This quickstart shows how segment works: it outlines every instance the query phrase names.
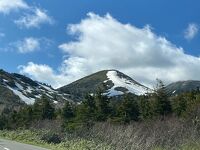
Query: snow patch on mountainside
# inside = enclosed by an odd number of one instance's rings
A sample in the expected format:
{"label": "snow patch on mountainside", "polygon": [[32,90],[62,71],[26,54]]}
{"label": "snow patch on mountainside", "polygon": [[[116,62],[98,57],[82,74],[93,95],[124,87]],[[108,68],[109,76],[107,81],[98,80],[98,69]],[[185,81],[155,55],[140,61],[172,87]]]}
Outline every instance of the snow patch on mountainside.
{"label": "snow patch on mountainside", "polygon": [[57,90],[52,88],[51,86],[37,81],[33,81],[33,80],[23,75],[18,74],[14,73],[9,73],[5,71],[0,69],[0,86],[4,89],[5,87],[6,92],[9,91],[10,93],[10,95],[6,97],[4,97],[5,95],[4,93],[0,93],[0,97],[1,97],[6,100],[12,101],[12,100],[13,96],[15,96],[15,100],[13,100],[13,102],[23,102],[29,105],[32,104],[38,99],[42,97],[42,95],[46,96],[47,98],[55,104],[57,104],[59,105],[65,101],[72,101],[70,95],[64,94],[61,92]]}
{"label": "snow patch on mountainside", "polygon": [[18,96],[19,96],[19,98],[25,102],[27,104],[33,104],[35,101],[35,99],[27,97],[21,92],[20,93],[19,89],[15,88],[10,88],[12,87],[6,86],[12,91],[13,91],[14,94]]}
{"label": "snow patch on mountainside", "polygon": [[[66,96],[62,94],[58,94],[58,91],[57,91],[46,85],[40,83],[39,82],[37,87],[32,87],[29,85],[24,86],[24,84],[20,84],[18,80],[18,82],[15,82],[15,86],[14,87],[8,86],[10,85],[5,84],[6,87],[12,91],[15,95],[19,96],[19,98],[27,104],[29,105],[34,104],[35,100],[42,97],[43,93],[44,94],[49,98],[52,99],[55,104],[59,103],[57,102],[59,101],[54,100],[54,95],[58,95],[64,100],[68,100],[68,99],[64,97]],[[34,93],[36,94],[32,94],[32,92]]]}
{"label": "snow patch on mountainside", "polygon": [[29,105],[34,104],[35,100],[42,97],[43,94],[47,96],[49,99],[53,100],[53,101],[56,105],[58,102],[55,98],[54,96],[57,95],[59,98],[64,100],[68,100],[65,96],[64,94],[59,94],[58,91],[55,90],[49,86],[38,82],[37,85],[38,86],[32,86],[28,83],[26,83],[20,80],[20,78],[16,78],[15,80],[14,78],[14,85],[9,85],[10,81],[3,79],[3,86],[7,87],[9,89],[23,101],[27,104]]}
{"label": "snow patch on mountainside", "polygon": [[[112,81],[112,82],[114,85],[111,89],[110,88],[106,94],[109,96],[113,96],[122,95],[124,94],[124,92],[116,90],[116,88],[122,87],[128,90],[126,93],[132,93],[138,95],[143,95],[149,92],[149,90],[145,87],[141,85],[136,84],[132,81],[122,77],[122,78],[118,76],[117,71],[109,71],[108,70],[107,75],[108,81]],[[105,81],[106,83],[107,81],[107,80]]]}
{"label": "snow patch on mountainside", "polygon": [[22,87],[19,83],[15,82],[15,84],[19,90],[24,90],[23,85]]}

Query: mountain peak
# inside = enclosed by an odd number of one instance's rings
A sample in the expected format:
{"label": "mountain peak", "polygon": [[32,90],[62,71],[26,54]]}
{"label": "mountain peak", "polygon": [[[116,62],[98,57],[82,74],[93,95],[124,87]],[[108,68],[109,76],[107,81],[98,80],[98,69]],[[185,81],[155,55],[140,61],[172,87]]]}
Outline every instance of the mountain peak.
{"label": "mountain peak", "polygon": [[134,80],[130,77],[119,71],[114,69],[110,69],[108,70],[103,70],[90,75],[76,81],[70,84],[60,88],[58,89],[63,92],[74,96],[74,99],[81,100],[87,93],[91,94],[96,92],[97,89],[103,89],[104,94],[111,97],[113,96],[117,96],[122,95],[127,93],[131,93],[135,95],[141,95],[147,93],[151,91],[152,90],[146,87]]}
{"label": "mountain peak", "polygon": [[104,83],[106,83],[110,81],[114,84],[110,89],[108,89],[106,94],[109,96],[123,95],[123,94],[127,93],[131,93],[137,95],[143,95],[152,91],[148,88],[137,82],[128,76],[116,70],[110,70],[112,71],[108,71],[106,75],[107,75],[108,80],[104,81]]}

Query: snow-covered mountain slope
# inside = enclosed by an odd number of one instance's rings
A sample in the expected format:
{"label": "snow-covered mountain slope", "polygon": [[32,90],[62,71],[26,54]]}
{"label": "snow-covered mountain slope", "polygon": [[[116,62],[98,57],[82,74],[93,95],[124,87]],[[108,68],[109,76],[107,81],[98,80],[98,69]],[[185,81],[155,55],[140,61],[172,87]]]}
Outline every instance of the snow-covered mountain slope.
{"label": "snow-covered mountain slope", "polygon": [[[152,92],[152,90],[140,84],[129,77],[127,76],[125,76],[121,73],[115,70],[111,71],[108,71],[107,74],[107,78],[109,79],[103,82],[106,83],[109,81],[111,81],[114,85],[109,89],[107,91],[106,95],[111,96],[122,95],[126,93],[131,93],[137,95],[146,95],[144,94]],[[120,90],[120,88],[122,89],[123,87],[124,91]]]}
{"label": "snow-covered mountain slope", "polygon": [[[16,96],[17,96],[18,99],[27,104],[33,104],[37,98],[39,98],[43,95],[45,95],[55,103],[56,103],[60,102],[64,100],[69,100],[67,99],[68,95],[66,94],[62,94],[57,91],[50,86],[36,81],[34,81],[29,78],[19,74],[14,74],[8,73],[2,70],[0,70],[0,85],[2,89],[3,87],[5,92],[5,88],[8,92],[9,90],[10,95],[12,94]],[[7,101],[4,99],[7,99],[7,96],[1,94],[0,92],[0,101]]]}
{"label": "snow-covered mountain slope", "polygon": [[143,95],[152,92],[152,90],[142,85],[134,80],[128,76],[116,70],[106,70],[95,73],[83,78],[68,85],[58,89],[54,89],[50,86],[36,81],[34,81],[27,77],[19,74],[11,73],[6,72],[0,69],[0,103],[5,103],[9,104],[13,102],[17,103],[32,104],[34,103],[36,99],[41,98],[42,95],[46,95],[49,99],[56,103],[64,102],[65,100],[74,101],[79,101],[83,100],[84,96],[88,94],[96,93],[98,89],[101,89],[104,94],[110,97],[124,95],[122,94],[131,93],[135,95]]}
{"label": "snow-covered mountain slope", "polygon": [[149,88],[148,88],[137,82],[128,76],[116,70],[105,70],[98,72],[85,77],[70,84],[60,88],[58,90],[65,93],[72,95],[75,100],[80,101],[84,98],[85,94],[89,93],[90,94],[95,93],[99,89],[103,90],[104,94],[109,96],[111,96],[109,97],[122,95],[126,93],[131,93],[135,95],[142,95],[153,91]]}

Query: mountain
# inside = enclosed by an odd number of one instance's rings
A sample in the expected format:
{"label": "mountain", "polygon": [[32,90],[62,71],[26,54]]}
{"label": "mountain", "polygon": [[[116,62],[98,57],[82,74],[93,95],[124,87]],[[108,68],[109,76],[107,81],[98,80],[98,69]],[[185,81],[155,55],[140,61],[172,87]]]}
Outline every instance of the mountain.
{"label": "mountain", "polygon": [[99,88],[103,90],[104,94],[111,97],[116,96],[122,95],[126,93],[131,93],[135,95],[141,95],[152,91],[148,88],[137,82],[128,76],[116,70],[104,70],[93,74],[76,81],[70,84],[65,86],[58,89],[54,89],[50,86],[31,79],[25,76],[19,74],[13,73],[9,73],[3,70],[0,70],[0,103],[8,106],[12,105],[17,106],[28,104],[34,104],[35,100],[39,98],[43,95],[46,95],[52,102],[56,103],[62,103],[67,100],[72,101],[81,101],[85,95],[87,93],[91,94],[96,93]]}
{"label": "mountain", "polygon": [[170,95],[174,95],[179,94],[184,92],[188,92],[194,90],[196,90],[200,88],[200,81],[190,80],[186,81],[180,81],[172,83],[166,86],[166,90]]}
{"label": "mountain", "polygon": [[99,89],[103,89],[104,94],[111,97],[113,96],[117,96],[122,95],[126,93],[131,93],[135,95],[142,95],[146,93],[152,92],[153,91],[149,88],[141,84],[134,80],[130,77],[116,70],[104,70],[99,72],[98,72],[85,77],[74,82],[70,84],[60,88],[58,90],[62,92],[70,95],[74,97],[71,99],[74,99],[80,101],[84,97],[86,93],[92,94],[96,92]]}
{"label": "mountain", "polygon": [[[49,85],[35,81],[25,76],[19,74],[13,73],[9,73],[3,70],[0,70],[0,105],[15,106],[19,106],[27,104],[34,104],[35,100],[39,98],[43,95],[45,95],[56,104],[62,104],[65,100],[72,101],[81,101],[87,93],[92,94],[96,93],[100,88],[104,94],[110,97],[118,97],[122,96],[126,93],[130,93],[133,95],[143,95],[147,93],[151,93],[154,91],[149,88],[145,86],[134,80],[130,77],[117,70],[103,70],[85,77],[65,86],[58,89],[54,89]],[[200,87],[200,81],[195,81],[192,80],[188,81],[180,81],[172,83],[166,86],[166,91],[171,95],[175,95],[184,92],[195,90]]]}
{"label": "mountain", "polygon": [[39,98],[43,95],[45,95],[51,100],[55,103],[58,103],[68,99],[68,95],[66,94],[59,93],[58,91],[54,89],[50,86],[36,81],[34,81],[27,77],[19,74],[14,73],[10,73],[3,71],[5,70],[0,70],[0,104],[13,105],[33,104],[37,98]]}

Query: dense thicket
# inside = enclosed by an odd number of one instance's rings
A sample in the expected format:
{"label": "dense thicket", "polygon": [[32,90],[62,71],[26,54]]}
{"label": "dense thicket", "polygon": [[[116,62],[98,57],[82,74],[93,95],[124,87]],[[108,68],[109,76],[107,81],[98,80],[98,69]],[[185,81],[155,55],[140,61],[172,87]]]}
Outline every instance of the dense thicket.
{"label": "dense thicket", "polygon": [[7,110],[3,111],[0,117],[0,130],[5,129],[28,128],[37,121],[48,120],[60,120],[62,123],[61,127],[66,130],[74,130],[84,126],[90,127],[95,122],[103,122],[108,121],[114,123],[128,123],[136,121],[141,121],[153,119],[159,119],[164,120],[168,116],[174,116],[184,118],[192,117],[196,122],[199,111],[200,105],[200,94],[199,90],[194,91],[170,97],[166,93],[164,84],[160,81],[158,81],[158,85],[153,94],[146,95],[140,96],[135,96],[128,94],[124,96],[122,100],[113,100],[102,94],[100,90],[94,95],[86,95],[82,103],[77,105],[73,103],[67,102],[60,108],[56,110],[53,103],[46,98],[48,97],[42,96],[41,99],[36,100],[35,104],[31,106],[26,106],[17,111]]}

